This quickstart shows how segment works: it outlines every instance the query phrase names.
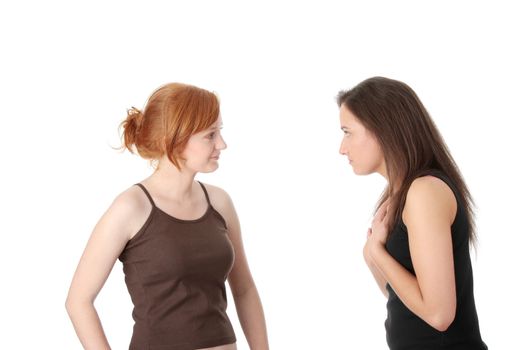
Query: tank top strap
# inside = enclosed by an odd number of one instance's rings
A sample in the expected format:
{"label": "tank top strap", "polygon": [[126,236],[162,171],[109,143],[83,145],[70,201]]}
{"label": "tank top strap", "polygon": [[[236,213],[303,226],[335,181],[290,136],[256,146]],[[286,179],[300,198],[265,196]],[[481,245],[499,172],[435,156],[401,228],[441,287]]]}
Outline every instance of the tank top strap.
{"label": "tank top strap", "polygon": [[424,175],[430,175],[438,178],[445,182],[451,190],[459,203],[462,203],[461,199],[461,195],[457,187],[453,181],[442,171],[438,169],[431,169]]}
{"label": "tank top strap", "polygon": [[203,190],[208,204],[211,205],[211,204],[208,193],[204,185],[199,181],[196,181],[199,183]]}
{"label": "tank top strap", "polygon": [[139,183],[138,183],[134,185],[136,185],[140,187],[146,195],[153,207],[156,207],[155,203],[152,198],[151,196],[143,184]]}
{"label": "tank top strap", "polygon": [[455,185],[452,181],[443,171],[436,169],[432,169],[428,171],[428,175],[430,175],[438,178],[445,182],[451,189],[456,195],[457,190]]}

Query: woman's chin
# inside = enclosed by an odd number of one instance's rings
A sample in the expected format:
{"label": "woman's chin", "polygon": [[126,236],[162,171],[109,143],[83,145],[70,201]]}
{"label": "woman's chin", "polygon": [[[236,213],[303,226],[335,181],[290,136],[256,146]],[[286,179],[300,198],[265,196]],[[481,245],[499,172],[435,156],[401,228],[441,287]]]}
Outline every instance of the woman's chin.
{"label": "woman's chin", "polygon": [[362,176],[369,175],[373,172],[367,171],[362,170],[364,169],[358,169],[360,168],[353,167],[353,171],[355,175]]}
{"label": "woman's chin", "polygon": [[219,165],[217,161],[213,161],[213,162],[208,163],[203,169],[198,172],[205,173],[210,173],[215,171],[218,169]]}

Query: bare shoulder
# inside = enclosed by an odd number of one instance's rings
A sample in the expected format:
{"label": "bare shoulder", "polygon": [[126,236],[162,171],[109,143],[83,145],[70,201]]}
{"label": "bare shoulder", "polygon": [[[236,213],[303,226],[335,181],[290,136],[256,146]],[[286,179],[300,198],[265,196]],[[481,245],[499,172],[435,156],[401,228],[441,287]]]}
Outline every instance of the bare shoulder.
{"label": "bare shoulder", "polygon": [[116,196],[112,204],[113,210],[133,215],[134,214],[138,214],[142,211],[152,207],[147,197],[144,192],[140,187],[136,186],[131,186]]}
{"label": "bare shoulder", "polygon": [[413,215],[427,215],[436,214],[445,215],[451,222],[455,216],[457,205],[455,196],[451,188],[442,179],[429,175],[415,179],[410,186],[407,193],[405,205],[403,212],[403,219],[409,219]]}
{"label": "bare shoulder", "polygon": [[109,221],[114,225],[120,228],[119,232],[124,232],[130,238],[137,232],[147,219],[151,211],[152,206],[142,189],[137,186],[131,186],[118,195],[116,197],[105,214],[106,218],[106,221]]}
{"label": "bare shoulder", "polygon": [[410,199],[418,201],[425,200],[432,200],[444,198],[455,199],[455,197],[450,187],[441,179],[430,175],[417,178],[414,180],[409,188],[407,195],[407,201],[410,197]]}
{"label": "bare shoulder", "polygon": [[212,206],[223,215],[229,215],[233,210],[233,203],[228,193],[223,189],[217,186],[212,185],[205,183],[203,183],[209,195]]}

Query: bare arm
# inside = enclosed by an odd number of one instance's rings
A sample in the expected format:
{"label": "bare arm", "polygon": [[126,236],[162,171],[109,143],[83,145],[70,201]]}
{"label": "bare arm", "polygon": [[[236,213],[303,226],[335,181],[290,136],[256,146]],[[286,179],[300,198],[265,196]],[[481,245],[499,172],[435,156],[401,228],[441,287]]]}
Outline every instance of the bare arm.
{"label": "bare arm", "polygon": [[370,252],[375,265],[405,305],[414,313],[434,328],[440,331],[445,331],[455,318],[456,306],[456,298],[453,253],[451,231],[451,225],[456,214],[457,206],[453,192],[445,183],[435,177],[424,177],[415,180],[409,190],[403,214],[403,219],[407,226],[408,230],[410,252],[415,272],[415,276],[407,270],[388,254],[384,244],[386,236],[381,222],[386,216],[384,212],[378,212],[372,230],[372,241]]}
{"label": "bare arm", "polygon": [[388,298],[388,292],[386,288],[387,283],[380,270],[376,266],[373,260],[370,255],[370,246],[368,238],[370,237],[371,233],[371,229],[369,229],[367,235],[367,242],[363,250],[364,259],[371,273],[383,295]]}
{"label": "bare arm", "polygon": [[208,185],[214,207],[219,211],[226,221],[228,228],[228,233],[235,251],[235,261],[231,272],[228,279],[231,291],[234,299],[239,319],[251,350],[268,350],[269,346],[263,309],[256,286],[253,280],[247,261],[243,246],[240,225],[233,203],[227,193],[218,188]]}
{"label": "bare arm", "polygon": [[66,308],[74,326],[76,332],[82,344],[85,349],[110,349],[109,345],[96,310],[94,306],[94,301],[105,282],[116,260],[122,251],[140,220],[146,220],[140,212],[137,202],[132,201],[137,189],[130,189],[118,197],[98,222],[93,231],[78,265],[71,284],[66,302]]}

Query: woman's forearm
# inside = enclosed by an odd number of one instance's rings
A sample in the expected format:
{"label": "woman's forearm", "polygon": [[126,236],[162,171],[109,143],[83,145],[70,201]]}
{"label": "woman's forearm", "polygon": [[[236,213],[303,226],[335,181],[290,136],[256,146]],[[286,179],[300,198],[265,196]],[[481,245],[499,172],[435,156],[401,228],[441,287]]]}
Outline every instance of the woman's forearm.
{"label": "woman's forearm", "polygon": [[370,255],[370,244],[368,241],[363,250],[363,257],[377,284],[382,293],[388,298],[388,292],[386,288],[387,282],[384,277],[380,270],[376,267],[374,262],[371,256]]}
{"label": "woman's forearm", "polygon": [[380,270],[377,268],[373,260],[369,258],[365,258],[365,261],[375,280],[379,288],[384,295],[388,298],[388,292],[386,288],[387,282]]}
{"label": "woman's forearm", "polygon": [[432,308],[431,306],[426,304],[420,289],[417,278],[394,259],[386,250],[383,246],[376,245],[371,251],[371,256],[374,263],[379,271],[390,285],[400,299],[406,306],[410,310],[430,325],[440,331],[447,329],[441,325],[440,318],[440,310]]}
{"label": "woman's forearm", "polygon": [[77,302],[68,300],[66,303],[66,308],[80,341],[86,350],[109,350],[111,349],[103,330],[101,323],[95,308],[91,302]]}
{"label": "woman's forearm", "polygon": [[256,287],[254,286],[241,295],[234,296],[234,299],[239,320],[251,350],[265,350],[269,349],[268,339],[264,314],[261,302]]}

